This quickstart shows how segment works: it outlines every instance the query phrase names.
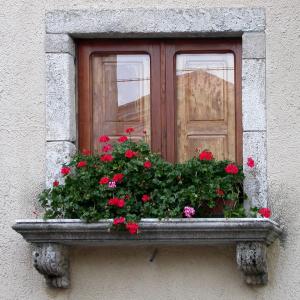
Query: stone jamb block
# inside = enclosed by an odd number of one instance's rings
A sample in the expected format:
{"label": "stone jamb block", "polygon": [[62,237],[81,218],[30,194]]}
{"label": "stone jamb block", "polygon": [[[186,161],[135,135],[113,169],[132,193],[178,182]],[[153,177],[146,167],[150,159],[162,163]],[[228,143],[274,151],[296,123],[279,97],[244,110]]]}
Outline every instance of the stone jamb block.
{"label": "stone jamb block", "polygon": [[[251,203],[258,207],[266,207],[267,205],[268,192],[267,175],[267,165],[266,132],[244,132],[243,137],[243,142],[244,146],[243,151],[243,161],[245,177],[244,184],[244,189],[248,196]],[[247,157],[252,157],[255,162],[255,167],[251,169],[247,165]]]}
{"label": "stone jamb block", "polygon": [[45,41],[45,52],[48,53],[67,53],[75,57],[75,45],[73,39],[67,34],[46,34]]}
{"label": "stone jamb block", "polygon": [[266,95],[265,64],[265,59],[243,59],[242,72],[242,101],[243,123],[243,131],[266,131]]}
{"label": "stone jamb block", "polygon": [[63,140],[72,141],[76,140],[75,99],[75,68],[74,59],[70,54],[64,53],[46,53],[46,85],[47,89],[46,94],[46,137],[47,141]]}
{"label": "stone jamb block", "polygon": [[63,180],[60,174],[61,165],[69,161],[71,156],[75,154],[76,148],[74,144],[70,142],[66,141],[59,141],[55,142],[47,142],[46,145],[46,187],[49,188],[52,186],[54,180],[58,180],[58,181],[62,182]]}
{"label": "stone jamb block", "polygon": [[242,56],[243,58],[254,59],[265,58],[266,52],[266,42],[265,33],[263,32],[247,32],[242,35],[242,48],[243,46],[242,52]]}

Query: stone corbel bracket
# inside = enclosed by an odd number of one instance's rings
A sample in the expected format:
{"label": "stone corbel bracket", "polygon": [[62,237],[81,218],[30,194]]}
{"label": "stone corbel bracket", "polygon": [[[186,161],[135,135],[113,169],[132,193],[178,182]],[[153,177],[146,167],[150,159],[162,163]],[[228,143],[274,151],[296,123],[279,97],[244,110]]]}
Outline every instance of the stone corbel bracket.
{"label": "stone corbel bracket", "polygon": [[243,242],[237,244],[236,254],[238,267],[243,272],[244,278],[246,283],[252,285],[261,285],[266,284],[268,280],[267,265],[266,256],[267,258],[267,248],[264,243],[254,242]]}
{"label": "stone corbel bracket", "polygon": [[45,277],[47,285],[51,287],[60,288],[68,288],[70,280],[69,279],[69,265],[68,250],[66,246],[60,244],[50,243],[45,243],[41,244],[37,244],[33,252],[33,264],[36,269],[40,273]]}
{"label": "stone corbel bracket", "polygon": [[112,220],[101,220],[96,223],[85,223],[79,220],[66,219],[62,220],[55,219],[46,221],[38,219],[30,220],[19,220],[12,228],[22,235],[26,241],[34,244],[33,259],[34,267],[44,276],[48,285],[57,288],[68,288],[70,283],[69,270],[68,246],[125,246],[194,245],[236,245],[236,255],[238,268],[243,272],[246,284],[257,285],[266,284],[268,280],[267,265],[267,247],[281,235],[283,229],[276,223],[268,219],[237,219],[217,219],[170,219],[166,220],[150,219],[143,219],[139,222],[140,227],[139,232],[135,237],[125,232],[115,232],[110,230]]}

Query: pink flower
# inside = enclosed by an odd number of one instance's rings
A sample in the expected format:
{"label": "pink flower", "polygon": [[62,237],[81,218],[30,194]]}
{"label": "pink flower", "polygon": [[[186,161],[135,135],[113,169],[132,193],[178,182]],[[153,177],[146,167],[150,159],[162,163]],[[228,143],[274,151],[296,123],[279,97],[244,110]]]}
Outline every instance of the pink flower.
{"label": "pink flower", "polygon": [[238,171],[238,167],[234,164],[228,164],[225,168],[225,172],[229,174],[237,174],[239,170]]}
{"label": "pink flower", "polygon": [[150,200],[150,196],[146,194],[145,193],[142,197],[142,200],[144,203],[149,201]]}
{"label": "pink flower", "polygon": [[136,156],[137,154],[137,152],[133,151],[129,149],[125,151],[125,157],[128,158],[132,158]]}
{"label": "pink flower", "polygon": [[130,234],[136,234],[138,230],[139,226],[137,223],[131,222],[132,223],[127,223],[126,225],[126,229],[128,230]]}
{"label": "pink flower", "polygon": [[116,188],[116,182],[115,181],[111,181],[108,183],[108,187],[111,188]]}
{"label": "pink flower", "polygon": [[105,144],[102,148],[102,152],[108,152],[112,150],[113,149],[112,145],[108,144],[106,146]]}
{"label": "pink flower", "polygon": [[129,139],[125,136],[121,136],[122,137],[119,137],[118,141],[120,142],[118,143],[123,143],[127,141]]}
{"label": "pink flower", "polygon": [[87,162],[85,161],[81,161],[77,163],[77,168],[85,167],[87,164]]}
{"label": "pink flower", "polygon": [[271,210],[268,208],[260,208],[258,211],[258,212],[262,217],[266,218],[270,218],[271,214]]}
{"label": "pink flower", "polygon": [[209,161],[213,159],[213,155],[212,152],[205,150],[203,151],[199,154],[199,159],[202,160],[207,160]]}
{"label": "pink flower", "polygon": [[118,217],[120,218],[115,218],[113,222],[114,225],[124,224],[125,220],[125,218],[123,217]]}
{"label": "pink flower", "polygon": [[145,163],[143,164],[145,168],[149,169],[149,167],[150,169],[152,165],[150,161],[145,161],[147,162],[143,162]]}
{"label": "pink flower", "polygon": [[109,141],[110,139],[107,135],[103,135],[98,138],[99,142],[104,143]]}
{"label": "pink flower", "polygon": [[64,175],[64,176],[69,174],[71,170],[69,167],[65,166],[61,168],[61,174]]}
{"label": "pink flower", "polygon": [[250,157],[248,157],[247,161],[247,165],[251,168],[252,168],[256,165],[255,164],[254,160]]}
{"label": "pink flower", "polygon": [[192,217],[195,213],[195,209],[192,207],[187,206],[185,207],[184,208],[183,212],[185,216],[185,217],[189,218],[193,218]]}

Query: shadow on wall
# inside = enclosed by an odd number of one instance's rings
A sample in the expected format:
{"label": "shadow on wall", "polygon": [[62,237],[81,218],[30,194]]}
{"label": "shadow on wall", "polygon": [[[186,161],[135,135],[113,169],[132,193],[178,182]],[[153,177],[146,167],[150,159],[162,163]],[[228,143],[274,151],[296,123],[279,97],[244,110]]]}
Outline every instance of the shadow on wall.
{"label": "shadow on wall", "polygon": [[[154,299],[237,299],[241,300],[240,295],[248,295],[247,299],[253,299],[253,288],[247,287],[242,278],[242,274],[237,270],[235,254],[235,247],[162,247],[156,248],[148,247],[120,248],[76,248],[71,254],[72,275],[71,299],[117,299],[135,299],[139,300]],[[237,297],[232,294],[233,290]]]}

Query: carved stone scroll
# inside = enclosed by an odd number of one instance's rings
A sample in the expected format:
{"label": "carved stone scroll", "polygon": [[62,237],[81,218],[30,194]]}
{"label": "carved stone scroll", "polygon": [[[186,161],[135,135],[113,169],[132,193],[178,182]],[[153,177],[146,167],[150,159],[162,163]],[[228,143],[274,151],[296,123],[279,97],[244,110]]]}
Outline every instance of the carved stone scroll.
{"label": "carved stone scroll", "polygon": [[69,268],[68,251],[67,247],[59,244],[51,243],[45,243],[43,244],[37,245],[36,249],[33,252],[33,264],[36,269],[45,277],[48,286],[58,288],[68,288],[70,280],[69,279]]}
{"label": "carved stone scroll", "polygon": [[237,244],[237,262],[239,269],[243,272],[246,283],[252,285],[259,285],[266,284],[268,280],[267,266],[266,255],[267,251],[265,243],[259,242],[241,242]]}

